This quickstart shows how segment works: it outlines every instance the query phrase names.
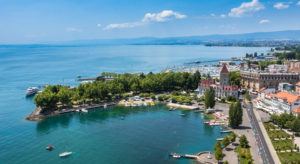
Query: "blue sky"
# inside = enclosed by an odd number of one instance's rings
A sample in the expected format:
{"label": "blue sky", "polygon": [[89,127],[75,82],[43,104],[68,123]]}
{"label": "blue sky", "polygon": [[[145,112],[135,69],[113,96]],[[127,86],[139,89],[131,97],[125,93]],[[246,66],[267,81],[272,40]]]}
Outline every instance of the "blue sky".
{"label": "blue sky", "polygon": [[4,0],[0,0],[0,43],[36,43],[52,41],[60,41],[103,38],[129,38],[149,36],[156,37],[182,36],[235,33],[243,33],[263,31],[293,30],[300,29],[300,0],[291,0],[287,1],[281,0],[199,0],[109,0]]}

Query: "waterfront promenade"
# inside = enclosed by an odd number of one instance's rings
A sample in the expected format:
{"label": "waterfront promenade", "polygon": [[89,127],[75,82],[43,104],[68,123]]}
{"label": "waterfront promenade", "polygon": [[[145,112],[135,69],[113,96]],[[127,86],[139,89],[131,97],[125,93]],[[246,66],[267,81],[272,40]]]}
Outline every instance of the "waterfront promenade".
{"label": "waterfront promenade", "polygon": [[247,110],[249,115],[252,119],[253,126],[255,130],[255,135],[258,140],[258,144],[259,144],[261,150],[261,154],[265,164],[275,164],[280,163],[280,161],[272,144],[270,138],[269,138],[265,129],[262,122],[261,118],[258,113],[256,109],[255,110],[252,103],[250,103],[249,106],[249,110]]}
{"label": "waterfront promenade", "polygon": [[[239,128],[235,129],[232,129],[235,134],[237,134],[237,136],[245,135],[247,138],[249,142],[251,155],[253,156],[253,163],[257,164],[261,164],[264,162],[259,154],[259,148],[256,142],[255,137],[251,128],[251,125],[249,116],[248,116],[246,108],[244,108],[243,113],[243,121]],[[236,146],[230,145],[226,151],[224,148],[223,152],[225,155],[223,161],[227,161],[230,163],[237,163],[238,159],[238,155],[234,150]],[[222,111],[225,115],[228,115],[229,113],[229,104],[221,103],[216,103],[216,104],[215,108]],[[240,138],[237,138],[235,143],[238,143],[238,139]]]}

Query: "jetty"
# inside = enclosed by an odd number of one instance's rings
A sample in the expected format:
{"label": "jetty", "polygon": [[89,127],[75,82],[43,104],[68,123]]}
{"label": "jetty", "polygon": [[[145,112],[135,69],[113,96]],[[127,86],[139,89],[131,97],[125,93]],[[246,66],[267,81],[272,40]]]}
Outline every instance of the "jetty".
{"label": "jetty", "polygon": [[89,81],[102,80],[106,81],[115,79],[112,77],[108,77],[98,76],[98,77],[84,78],[79,78],[76,80],[81,81]]}
{"label": "jetty", "polygon": [[181,108],[190,110],[194,110],[199,109],[197,106],[187,105],[180,104],[174,103],[167,103],[167,106],[177,108]]}
{"label": "jetty", "polygon": [[225,131],[221,131],[221,133],[230,133],[234,131],[231,130],[223,130]]}
{"label": "jetty", "polygon": [[205,60],[201,61],[187,62],[183,64],[195,64],[208,63],[213,62],[217,62],[221,61],[218,59],[216,60]]}
{"label": "jetty", "polygon": [[182,158],[193,159],[201,163],[206,164],[212,164],[217,162],[213,157],[213,153],[212,153],[209,151],[202,151],[204,152],[200,152],[195,154],[184,154],[174,153],[170,153],[169,156],[170,156],[177,159]]}

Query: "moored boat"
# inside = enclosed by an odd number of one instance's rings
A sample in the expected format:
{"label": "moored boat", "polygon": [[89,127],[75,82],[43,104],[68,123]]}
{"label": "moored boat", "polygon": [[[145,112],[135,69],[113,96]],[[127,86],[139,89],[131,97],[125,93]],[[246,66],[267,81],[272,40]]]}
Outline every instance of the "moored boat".
{"label": "moored boat", "polygon": [[50,150],[49,151],[53,150],[54,147],[51,145],[50,145],[46,147],[46,150]]}
{"label": "moored boat", "polygon": [[85,113],[89,113],[87,112],[89,111],[84,108],[82,108],[81,111]]}
{"label": "moored boat", "polygon": [[174,154],[173,157],[174,158],[179,159],[177,158],[181,158],[181,156],[177,154]]}
{"label": "moored boat", "polygon": [[66,157],[72,154],[72,152],[62,152],[64,153],[61,153],[60,152],[59,157]]}
{"label": "moored boat", "polygon": [[39,89],[36,87],[30,87],[26,90],[26,94],[25,92],[26,96],[31,96],[37,93],[38,93]]}

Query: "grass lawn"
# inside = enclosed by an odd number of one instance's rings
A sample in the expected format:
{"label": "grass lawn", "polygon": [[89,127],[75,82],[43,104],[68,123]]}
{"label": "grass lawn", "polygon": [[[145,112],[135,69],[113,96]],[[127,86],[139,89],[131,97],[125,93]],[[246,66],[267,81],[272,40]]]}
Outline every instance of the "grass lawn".
{"label": "grass lawn", "polygon": [[298,164],[299,162],[300,164],[300,154],[298,154],[294,152],[292,153],[288,152],[286,153],[277,153],[282,164],[283,163],[291,163],[293,162]]}
{"label": "grass lawn", "polygon": [[249,161],[250,159],[252,164],[252,157],[250,151],[250,149],[248,148],[242,148],[239,146],[238,146],[235,151],[236,152],[239,154],[239,158],[240,164],[249,164],[248,160]]}
{"label": "grass lawn", "polygon": [[[264,123],[264,125],[270,138],[273,145],[276,151],[281,150],[279,151],[286,150],[290,150],[292,146],[294,148],[293,142],[292,141],[289,137],[291,136],[282,130],[269,130],[272,129],[278,128],[273,125],[270,123]],[[297,162],[300,163],[300,154],[299,154],[295,152],[292,153],[288,152],[277,152],[279,158],[281,162],[281,163],[285,163],[289,164],[290,163],[292,164],[292,162],[297,163]],[[275,138],[285,138],[287,137],[290,139],[275,140]]]}

